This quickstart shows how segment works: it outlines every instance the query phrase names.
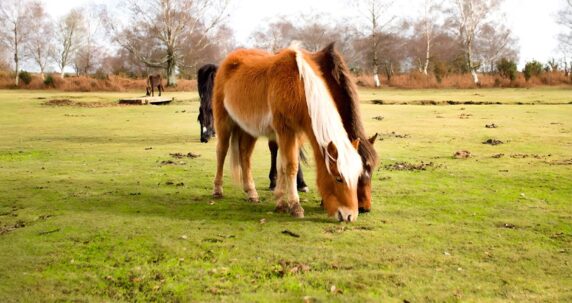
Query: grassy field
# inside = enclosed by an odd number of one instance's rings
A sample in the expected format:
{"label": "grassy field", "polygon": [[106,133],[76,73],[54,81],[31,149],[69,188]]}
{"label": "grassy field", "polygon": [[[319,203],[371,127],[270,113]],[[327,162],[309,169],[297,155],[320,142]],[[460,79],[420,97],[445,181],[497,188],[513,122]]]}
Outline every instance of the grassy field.
{"label": "grassy field", "polygon": [[[375,144],[382,160],[373,180],[373,213],[361,215],[355,224],[341,224],[329,219],[319,205],[320,199],[314,188],[301,196],[307,217],[301,220],[273,213],[274,203],[267,182],[269,155],[264,138],[256,147],[254,175],[262,198],[261,204],[249,204],[240,190],[227,178],[224,199],[214,201],[210,196],[215,163],[214,142],[200,145],[197,118],[198,105],[196,93],[176,93],[177,103],[167,106],[111,106],[116,99],[134,93],[67,93],[48,91],[0,91],[0,302],[77,301],[132,301],[363,302],[572,302],[572,104],[571,89],[533,89],[529,90],[400,90],[362,91],[362,113],[368,133],[380,133],[382,139]],[[383,100],[392,103],[432,100],[472,101],[478,99],[509,104],[527,101],[538,105],[453,105],[449,106],[375,105],[367,100]],[[69,99],[85,106],[47,106],[41,104],[54,99]],[[174,159],[170,153],[200,153],[200,158]],[[455,159],[452,154],[465,149],[472,154],[469,159]],[[310,184],[315,184],[311,165],[303,168]],[[491,138],[505,143],[494,146],[481,143]],[[298,235],[298,239],[282,232],[286,230]],[[563,103],[559,105],[543,105],[539,103]],[[485,128],[493,123],[499,128]]]}

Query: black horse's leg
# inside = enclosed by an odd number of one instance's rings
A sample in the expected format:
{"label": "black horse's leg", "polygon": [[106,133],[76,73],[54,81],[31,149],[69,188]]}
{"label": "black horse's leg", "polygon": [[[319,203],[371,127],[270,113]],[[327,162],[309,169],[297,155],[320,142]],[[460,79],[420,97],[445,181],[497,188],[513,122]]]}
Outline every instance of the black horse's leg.
{"label": "black horse's leg", "polygon": [[271,166],[269,174],[270,184],[269,188],[272,192],[274,190],[276,186],[277,176],[277,169],[276,165],[278,150],[278,145],[276,141],[273,141],[269,140],[268,144],[271,154]]}
{"label": "black horse's leg", "polygon": [[160,97],[163,90],[163,88],[161,84],[158,86],[159,95]]}
{"label": "black horse's leg", "polygon": [[309,189],[304,180],[303,173],[301,167],[301,163],[299,162],[297,177],[297,188],[299,192],[308,192]]}

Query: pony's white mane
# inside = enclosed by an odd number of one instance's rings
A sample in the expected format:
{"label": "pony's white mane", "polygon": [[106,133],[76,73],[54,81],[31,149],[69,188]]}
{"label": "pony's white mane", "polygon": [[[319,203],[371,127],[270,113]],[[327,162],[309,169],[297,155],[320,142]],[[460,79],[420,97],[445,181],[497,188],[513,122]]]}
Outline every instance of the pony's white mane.
{"label": "pony's white mane", "polygon": [[337,165],[338,171],[350,187],[356,188],[359,177],[363,170],[362,162],[361,158],[349,139],[340,115],[337,110],[334,100],[323,78],[318,75],[304,57],[304,55],[299,46],[299,42],[295,41],[291,44],[290,49],[296,53],[296,60],[300,76],[304,84],[306,100],[310,117],[312,122],[312,129],[323,154],[328,172],[331,174],[329,163],[330,154],[328,154],[327,147],[330,142],[333,142],[337,149],[338,153]]}

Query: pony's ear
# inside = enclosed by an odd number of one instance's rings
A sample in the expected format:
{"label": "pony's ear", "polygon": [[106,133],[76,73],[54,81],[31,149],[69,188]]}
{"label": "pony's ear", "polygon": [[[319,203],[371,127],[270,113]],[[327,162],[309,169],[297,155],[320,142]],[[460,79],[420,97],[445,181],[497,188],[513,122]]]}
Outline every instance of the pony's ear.
{"label": "pony's ear", "polygon": [[373,145],[375,142],[378,136],[378,133],[376,133],[376,134],[367,140]]}
{"label": "pony's ear", "polygon": [[358,150],[360,143],[361,142],[359,138],[358,138],[353,141],[352,142],[353,147],[357,150]]}
{"label": "pony's ear", "polygon": [[338,159],[338,152],[337,148],[333,142],[332,140],[328,145],[327,148],[327,152],[328,154],[334,161]]}

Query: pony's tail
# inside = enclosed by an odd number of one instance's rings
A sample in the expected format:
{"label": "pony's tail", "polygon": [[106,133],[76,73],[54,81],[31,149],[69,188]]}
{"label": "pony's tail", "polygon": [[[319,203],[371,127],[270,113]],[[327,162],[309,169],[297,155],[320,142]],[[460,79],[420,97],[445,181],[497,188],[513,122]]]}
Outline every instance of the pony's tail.
{"label": "pony's tail", "polygon": [[242,180],[242,168],[240,158],[241,158],[240,151],[240,135],[241,131],[238,127],[234,127],[231,133],[230,151],[231,169],[233,180],[239,184]]}

